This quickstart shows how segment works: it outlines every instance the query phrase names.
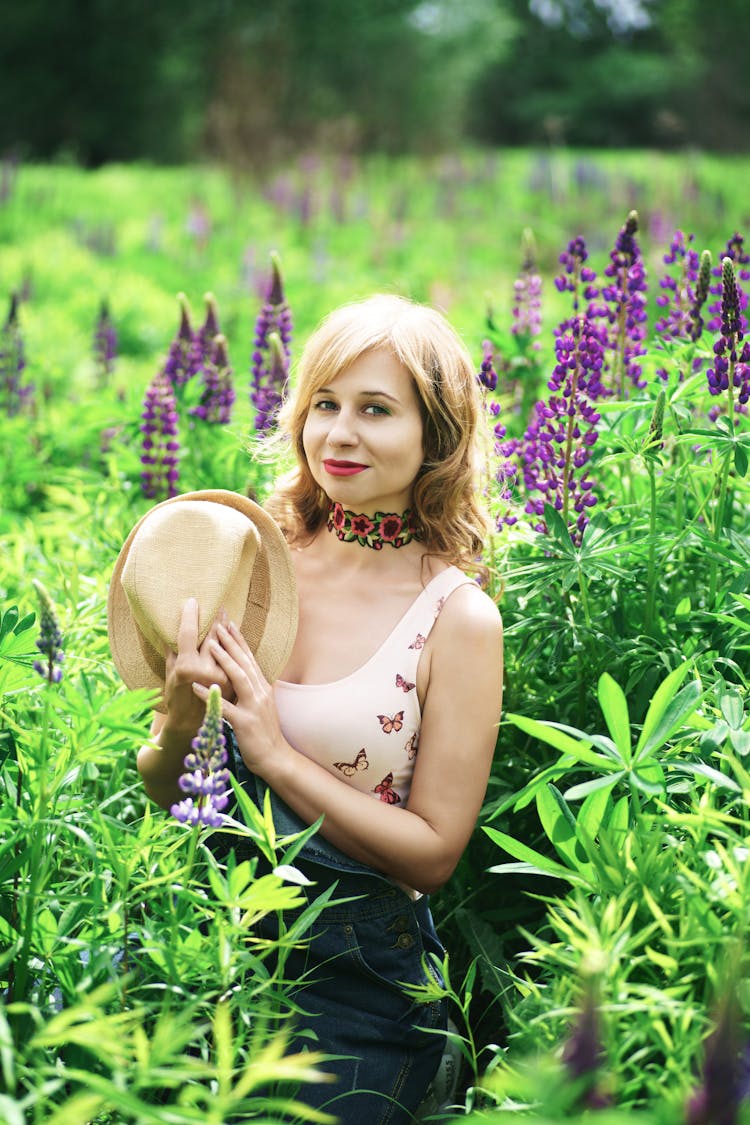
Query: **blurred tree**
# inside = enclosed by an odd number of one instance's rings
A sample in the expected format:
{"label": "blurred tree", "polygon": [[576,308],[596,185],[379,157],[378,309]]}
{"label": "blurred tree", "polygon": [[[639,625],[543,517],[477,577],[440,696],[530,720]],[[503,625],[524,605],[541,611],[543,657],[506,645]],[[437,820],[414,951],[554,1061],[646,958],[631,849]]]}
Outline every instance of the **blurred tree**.
{"label": "blurred tree", "polygon": [[138,158],[172,162],[209,153],[244,169],[264,168],[277,157],[311,149],[407,151],[450,148],[470,137],[494,144],[522,144],[551,139],[586,145],[697,144],[708,148],[745,149],[750,141],[750,87],[744,76],[745,45],[750,39],[750,2],[729,0],[708,7],[708,0],[210,0],[26,0],[4,6],[0,53],[0,148],[44,158],[66,154],[87,164]]}
{"label": "blurred tree", "polygon": [[725,0],[709,8],[704,0],[512,0],[510,6],[522,30],[515,43],[512,60],[489,66],[474,88],[470,121],[473,131],[482,139],[496,143],[529,143],[546,139],[584,145],[665,145],[690,143],[711,149],[744,151],[750,143],[750,86],[745,79],[745,45],[750,35],[750,4],[745,0]]}
{"label": "blurred tree", "polygon": [[278,0],[270,6],[249,0],[235,5],[233,25],[220,52],[215,93],[209,110],[208,142],[223,155],[253,163],[267,159],[269,153],[320,147],[397,151],[435,148],[460,142],[470,87],[486,63],[503,55],[514,33],[514,26],[497,0],[358,0]]}
{"label": "blurred tree", "polygon": [[[496,143],[528,144],[549,141],[583,145],[611,145],[668,144],[685,140],[688,128],[680,95],[690,79],[697,79],[699,59],[685,50],[678,51],[657,22],[654,6],[623,5],[613,0],[510,0],[512,11],[522,29],[514,45],[513,58],[487,68],[474,89],[470,121],[473,131],[482,139]],[[632,18],[626,20],[626,7]]]}
{"label": "blurred tree", "polygon": [[0,42],[0,146],[43,156],[65,153],[88,164],[146,155],[167,161],[182,156],[192,140],[206,93],[205,42],[217,24],[220,5],[160,0],[156,3],[133,0],[26,0],[21,4],[5,4]]}

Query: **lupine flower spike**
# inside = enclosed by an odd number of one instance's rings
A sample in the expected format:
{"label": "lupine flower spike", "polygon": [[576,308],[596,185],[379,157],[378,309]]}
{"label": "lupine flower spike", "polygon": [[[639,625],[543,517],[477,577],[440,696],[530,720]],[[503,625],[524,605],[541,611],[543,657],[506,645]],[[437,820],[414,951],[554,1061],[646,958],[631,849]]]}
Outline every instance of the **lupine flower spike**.
{"label": "lupine flower spike", "polygon": [[33,662],[33,669],[49,683],[59,683],[63,676],[62,664],[64,660],[63,641],[55,608],[48,592],[40,581],[32,579],[39,600],[40,612],[40,632],[35,645],[42,657]]}
{"label": "lupine flower spike", "polygon": [[18,320],[18,309],[19,301],[18,294],[12,293],[8,315],[0,333],[0,405],[8,416],[17,415],[28,403],[33,392],[33,384],[23,384],[23,374],[26,364],[23,341]]}
{"label": "lupine flower spike", "polygon": [[[735,283],[737,284],[741,327],[745,334],[748,330],[748,322],[745,314],[749,298],[741,284],[750,281],[750,254],[744,249],[744,237],[736,232],[727,242],[725,249],[720,259],[721,264],[726,257],[732,261],[735,271]],[[718,331],[721,327],[721,310],[722,306],[721,299],[710,305],[709,312],[713,314],[707,325],[709,331]],[[710,287],[710,293],[721,298],[723,294],[723,286],[721,279],[715,284]],[[712,270],[712,276],[722,279],[724,265],[720,264]]]}
{"label": "lupine flower spike", "polygon": [[638,358],[646,352],[643,342],[646,332],[646,313],[647,291],[646,274],[638,243],[635,236],[638,230],[638,212],[631,211],[617,238],[610,256],[610,261],[604,272],[609,281],[602,286],[601,293],[602,303],[589,305],[589,315],[603,318],[608,323],[609,377],[609,389],[623,397],[626,393],[628,381],[637,389],[646,385]]}
{"label": "lupine flower spike", "polygon": [[226,339],[221,333],[213,339],[210,356],[202,364],[204,388],[199,403],[190,409],[190,414],[201,419],[210,424],[228,424],[231,419],[232,408],[236,397],[232,379],[233,372],[229,362]]}
{"label": "lupine flower spike", "polygon": [[[252,383],[250,395],[251,402],[255,409],[255,430],[262,433],[273,427],[288,376],[290,359],[290,348],[292,328],[291,315],[284,293],[278,256],[274,252],[271,256],[272,264],[272,276],[267,295],[256,322],[252,363]],[[272,335],[277,336],[277,345],[272,342]]]}
{"label": "lupine flower spike", "polygon": [[195,342],[202,362],[211,358],[214,343],[221,330],[219,325],[218,312],[215,298],[213,294],[209,292],[204,295],[206,310],[204,322],[197,333]]}
{"label": "lupine flower spike", "polygon": [[164,374],[175,388],[183,387],[200,369],[202,359],[199,341],[192,328],[188,303],[184,293],[180,293],[177,298],[180,308],[180,321],[177,333],[171,344],[163,370]]}
{"label": "lupine flower spike", "polygon": [[700,263],[693,304],[690,311],[691,322],[689,330],[690,338],[695,341],[699,340],[704,326],[702,311],[708,295],[710,282],[712,259],[710,250],[703,250],[700,259]]}
{"label": "lupine flower spike", "polygon": [[141,462],[143,466],[141,478],[144,496],[154,499],[163,499],[176,495],[179,476],[179,445],[177,407],[173,387],[165,372],[161,371],[152,380],[147,389],[141,418],[142,446]]}
{"label": "lupine flower spike", "polygon": [[740,1106],[747,1092],[743,1087],[743,1059],[741,1051],[739,1014],[735,995],[728,995],[722,1003],[714,1030],[706,1040],[703,1067],[700,1085],[691,1097],[686,1108],[686,1125],[739,1125]]}
{"label": "lupine flower spike", "polygon": [[170,810],[173,816],[182,823],[192,826],[201,825],[220,827],[223,822],[223,812],[229,800],[230,774],[226,768],[227,756],[221,711],[221,695],[219,687],[213,684],[208,693],[205,717],[196,737],[192,740],[191,750],[184,759],[184,771],[178,782],[181,790],[188,795],[181,801],[172,805]]}
{"label": "lupine flower spike", "polygon": [[575,1024],[563,1049],[562,1060],[569,1076],[574,1081],[581,1084],[582,1090],[578,1104],[579,1108],[606,1108],[613,1104],[610,1095],[601,1088],[598,1078],[604,1059],[604,1049],[602,1045],[598,1011],[594,986],[589,983]]}
{"label": "lupine flower spike", "polygon": [[514,284],[514,302],[512,313],[511,333],[528,341],[532,349],[538,350],[540,344],[534,338],[541,333],[541,292],[542,282],[537,268],[534,241],[531,230],[524,229],[522,241],[522,265],[518,276]]}
{"label": "lupine flower spike", "polygon": [[117,352],[117,334],[110,313],[107,301],[102,300],[95,328],[93,347],[98,384],[103,387],[108,381],[113,371]]}
{"label": "lupine flower spike", "polygon": [[736,282],[734,262],[728,257],[724,257],[722,265],[721,333],[714,347],[714,362],[707,372],[707,377],[710,395],[716,396],[726,392],[728,401],[730,418],[734,418],[735,402],[738,409],[744,407],[750,397],[750,342],[744,339],[739,291]]}

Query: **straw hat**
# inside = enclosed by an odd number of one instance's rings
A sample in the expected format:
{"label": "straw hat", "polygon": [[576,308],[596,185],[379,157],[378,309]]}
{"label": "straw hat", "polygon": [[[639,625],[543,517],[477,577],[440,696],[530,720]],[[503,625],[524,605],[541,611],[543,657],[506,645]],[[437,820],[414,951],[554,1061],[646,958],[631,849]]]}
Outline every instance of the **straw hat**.
{"label": "straw hat", "polygon": [[199,602],[199,645],[204,639],[219,610],[223,607],[240,628],[269,683],[275,680],[288,660],[297,630],[298,612],[295,576],[290,551],[279,527],[261,507],[244,496],[225,490],[209,490],[183,494],[156,505],[133,527],[115,563],[108,599],[108,633],[114,664],[128,688],[164,688],[166,646],[175,651],[180,620],[185,600],[194,596]]}

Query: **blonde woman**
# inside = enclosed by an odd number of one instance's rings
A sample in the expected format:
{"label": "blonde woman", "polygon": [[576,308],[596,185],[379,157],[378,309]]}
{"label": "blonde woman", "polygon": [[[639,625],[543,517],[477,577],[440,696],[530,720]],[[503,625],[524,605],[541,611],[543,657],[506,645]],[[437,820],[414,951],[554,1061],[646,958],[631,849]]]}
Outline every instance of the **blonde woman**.
{"label": "blonde woman", "polygon": [[294,391],[283,408],[278,429],[295,454],[295,468],[280,480],[266,507],[282,528],[292,551],[299,597],[299,626],[289,660],[278,681],[268,684],[235,621],[217,621],[200,647],[197,642],[197,606],[190,602],[183,617],[178,654],[167,661],[164,714],[154,721],[155,744],[142,747],[138,763],[148,792],[165,808],[180,797],[177,779],[211,681],[224,686],[223,715],[232,728],[236,775],[258,801],[268,786],[284,825],[324,821],[300,860],[316,894],[335,880],[337,897],[355,900],[322,913],[308,947],[293,955],[300,980],[298,1029],[316,1034],[318,1048],[338,1057],[328,1065],[337,1082],[308,1086],[300,1097],[351,1125],[406,1125],[423,1099],[441,1057],[446,1016],[444,1002],[414,1003],[401,985],[423,983],[443,951],[433,926],[428,897],[449,879],[474,829],[490,771],[502,703],[502,627],[497,607],[476,582],[487,529],[477,490],[479,398],[472,361],[459,337],[438,312],[395,296],[378,296],[334,310],[311,337],[300,360]]}

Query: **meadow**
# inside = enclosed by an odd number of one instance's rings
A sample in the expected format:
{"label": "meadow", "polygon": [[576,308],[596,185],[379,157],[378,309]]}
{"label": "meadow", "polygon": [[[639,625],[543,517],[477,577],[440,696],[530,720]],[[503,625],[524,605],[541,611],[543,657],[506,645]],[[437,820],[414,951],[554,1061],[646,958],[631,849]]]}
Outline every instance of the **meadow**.
{"label": "meadow", "polygon": [[[106,600],[112,566],[131,526],[167,490],[227,487],[263,498],[271,479],[258,426],[312,327],[335,304],[384,289],[438,305],[462,334],[475,358],[486,407],[486,495],[496,526],[485,561],[506,628],[505,708],[490,786],[477,829],[452,881],[433,898],[462,1069],[451,1120],[563,1122],[590,1111],[601,1125],[729,1125],[750,1119],[746,930],[750,906],[748,653],[750,634],[748,494],[750,347],[744,337],[750,270],[746,160],[687,153],[509,151],[418,159],[328,159],[311,155],[253,182],[216,168],[25,166],[7,160],[0,170],[0,892],[0,1121],[9,1125],[176,1125],[315,1120],[293,1096],[318,1059],[284,1056],[285,949],[304,938],[304,924],[279,937],[275,967],[253,924],[300,902],[293,866],[301,841],[276,838],[271,821],[245,806],[234,858],[216,859],[202,827],[188,827],[148,804],[135,770],[135,751],[147,733],[151,699],[120,684],[107,647]],[[283,307],[289,346],[257,347],[256,322],[263,305],[276,327]],[[284,302],[267,306],[273,254],[280,263]],[[258,875],[259,853],[277,873]]]}

